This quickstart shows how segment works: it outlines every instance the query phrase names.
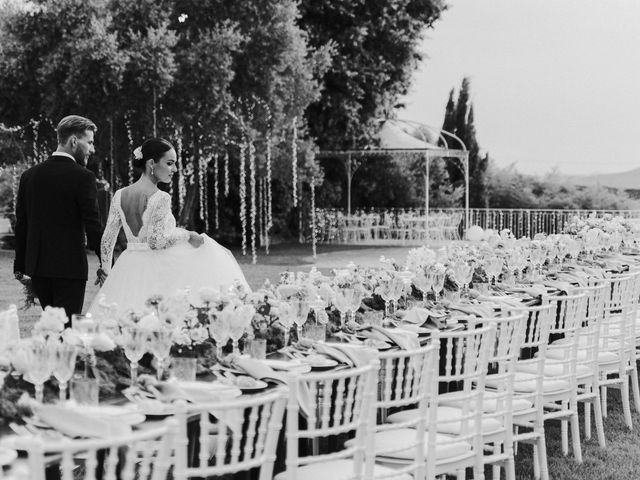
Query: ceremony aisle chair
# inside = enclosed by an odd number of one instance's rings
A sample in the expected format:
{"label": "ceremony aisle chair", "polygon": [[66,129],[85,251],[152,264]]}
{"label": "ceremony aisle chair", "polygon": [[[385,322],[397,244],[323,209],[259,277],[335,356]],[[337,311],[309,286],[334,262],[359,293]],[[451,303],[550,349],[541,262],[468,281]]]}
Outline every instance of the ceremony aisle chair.
{"label": "ceremony aisle chair", "polygon": [[[173,478],[177,480],[185,480],[189,478],[217,476],[245,472],[259,467],[259,480],[268,480],[272,478],[278,439],[281,430],[288,390],[282,386],[272,391],[260,395],[217,401],[209,403],[187,404],[183,402],[176,402],[176,418],[178,425],[173,443],[175,448],[175,466]],[[190,448],[186,425],[195,416],[198,423],[198,445],[197,465],[189,465],[189,454]],[[219,420],[213,423],[211,416]]]}
{"label": "ceremony aisle chair", "polygon": [[[472,329],[492,322],[496,327],[495,343],[489,350],[488,358],[489,372],[486,377],[498,386],[492,390],[485,387],[482,406],[484,424],[494,429],[483,427],[483,441],[485,445],[485,452],[482,463],[494,465],[493,472],[494,479],[500,479],[500,467],[504,467],[507,480],[515,480],[515,471],[513,429],[513,411],[532,408],[532,403],[526,400],[513,398],[513,388],[515,369],[515,364],[520,352],[519,346],[524,333],[524,313],[513,315],[506,315],[501,317],[483,318],[470,317],[467,321],[467,328]],[[443,405],[461,408],[461,402],[455,400],[455,392],[439,395],[438,400],[439,405]]]}
{"label": "ceremony aisle chair", "polygon": [[[549,336],[558,339],[559,348],[547,347],[543,367],[543,383],[544,421],[553,420],[561,420],[561,443],[563,455],[568,455],[568,421],[571,426],[572,449],[575,459],[578,463],[582,463],[582,458],[578,409],[578,389],[577,376],[590,376],[594,371],[586,366],[582,366],[578,369],[577,361],[578,353],[578,333],[586,317],[587,296],[583,294],[548,297],[549,304],[553,307],[553,317],[549,327]],[[516,370],[525,374],[535,375],[539,367],[538,359],[517,361]],[[520,390],[518,383],[519,375],[516,374],[516,391]]]}
{"label": "ceremony aisle chair", "polygon": [[28,466],[31,480],[46,480],[51,471],[50,460],[52,456],[60,457],[60,479],[65,480],[92,480],[99,478],[106,480],[166,480],[173,461],[170,429],[175,427],[170,420],[161,426],[153,429],[136,432],[117,437],[105,439],[66,439],[54,442],[45,442],[39,437],[20,439],[20,449],[26,451],[28,456]]}
{"label": "ceremony aisle chair", "polygon": [[[551,382],[547,381],[545,386],[544,368],[550,325],[555,316],[555,308],[547,303],[540,306],[523,307],[509,312],[513,314],[523,313],[525,325],[520,343],[519,360],[531,362],[535,365],[534,373],[516,372],[514,376],[514,391],[512,403],[520,406],[513,409],[512,419],[514,426],[514,454],[517,454],[517,445],[522,442],[533,443],[533,457],[534,475],[536,479],[548,480],[549,476],[548,471],[546,445],[544,429],[544,389],[557,390],[556,386]],[[487,389],[499,390],[501,386],[501,381],[494,382],[490,376],[486,383]],[[537,354],[531,361],[532,353]],[[521,431],[524,427],[528,431]]]}
{"label": "ceremony aisle chair", "polygon": [[[426,425],[429,399],[437,390],[435,371],[437,367],[439,346],[433,342],[429,345],[412,351],[401,350],[379,354],[380,367],[378,375],[378,391],[376,409],[372,410],[374,417],[369,424],[365,454],[365,478],[407,478],[424,479],[426,471],[425,458],[429,457],[428,442],[428,435],[425,431]],[[388,411],[417,405],[416,413],[404,423],[383,423]],[[389,467],[392,471],[391,476],[386,475],[376,476],[373,470],[375,463]],[[455,447],[464,452],[469,450],[469,444],[461,442]],[[378,425],[375,421],[376,410],[381,421]]]}
{"label": "ceremony aisle chair", "polygon": [[[286,470],[275,476],[275,480],[316,480],[339,479],[362,480],[393,475],[394,470],[387,467],[373,464],[374,456],[368,455],[370,478],[365,477],[365,451],[369,426],[374,417],[378,365],[377,361],[356,368],[289,376],[289,398],[287,406],[286,435]],[[301,443],[307,446],[325,438],[340,442],[344,441],[344,437],[355,434],[353,441],[338,451],[326,453],[315,452],[305,455],[300,454]],[[410,480],[405,475],[398,480]],[[304,417],[301,422],[300,413]]]}
{"label": "ceremony aisle chair", "polygon": [[[496,327],[492,324],[481,328],[441,333],[439,336],[441,365],[438,380],[440,386],[449,385],[456,389],[449,399],[460,403],[461,408],[439,405],[437,395],[429,402],[427,428],[427,479],[431,480],[440,475],[449,474],[457,475],[463,478],[467,468],[473,468],[475,479],[484,479],[483,450],[483,431],[498,431],[502,426],[494,420],[484,420],[482,406],[487,363],[490,348],[494,345]],[[388,423],[405,423],[419,414],[415,408],[388,415]]]}

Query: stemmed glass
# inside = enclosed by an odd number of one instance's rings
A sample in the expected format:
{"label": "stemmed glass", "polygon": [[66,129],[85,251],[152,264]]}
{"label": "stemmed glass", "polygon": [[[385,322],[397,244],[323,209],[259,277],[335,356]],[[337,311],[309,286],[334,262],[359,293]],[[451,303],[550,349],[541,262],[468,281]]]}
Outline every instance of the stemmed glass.
{"label": "stemmed glass", "polygon": [[342,329],[345,326],[346,314],[349,309],[350,304],[348,298],[352,293],[353,289],[347,288],[337,289],[334,304],[340,315],[340,324]]}
{"label": "stemmed glass", "polygon": [[52,347],[52,353],[51,351],[53,367],[52,372],[59,384],[59,399],[61,403],[66,400],[67,390],[68,383],[74,373],[78,349],[72,345],[62,344],[57,344]]}
{"label": "stemmed glass", "polygon": [[363,294],[356,288],[351,288],[353,289],[348,289],[352,292],[347,296],[348,306],[348,311],[351,315],[351,320],[355,321],[355,313],[360,307],[363,298]]}
{"label": "stemmed glass", "polygon": [[219,361],[222,357],[222,348],[226,345],[230,338],[230,315],[224,310],[213,315],[211,315],[208,329],[211,337],[215,341],[216,349],[216,357]]}
{"label": "stemmed glass", "polygon": [[291,327],[294,325],[294,313],[293,308],[287,301],[283,301],[279,308],[280,312],[278,319],[284,330],[284,343],[283,347],[287,347],[289,343],[289,339]]}
{"label": "stemmed glass", "polygon": [[431,289],[433,285],[433,281],[432,272],[428,269],[420,268],[413,281],[416,288],[422,292],[423,299],[423,303],[426,302],[427,294]]}
{"label": "stemmed glass", "polygon": [[149,342],[149,349],[156,359],[157,363],[157,376],[158,380],[161,380],[164,369],[165,360],[169,357],[172,344],[172,331],[168,329],[161,329],[159,330],[153,330],[149,332],[148,340]]}
{"label": "stemmed glass", "polygon": [[93,365],[94,361],[93,352],[91,348],[91,343],[98,330],[98,324],[93,319],[90,314],[85,315],[73,314],[72,317],[72,329],[82,341],[84,352],[86,359],[84,363],[84,370],[85,378],[88,378],[88,367],[89,359]]}
{"label": "stemmed glass", "polygon": [[439,298],[440,293],[443,290],[445,281],[446,271],[444,267],[434,267],[432,290],[434,291],[436,298],[436,302]]}
{"label": "stemmed glass", "polygon": [[27,347],[27,356],[29,361],[27,373],[28,381],[34,385],[35,389],[35,398],[37,402],[42,403],[43,399],[43,387],[45,382],[50,378],[52,370],[51,354],[50,349],[45,345],[35,344]]}
{"label": "stemmed glass", "polygon": [[137,382],[138,361],[143,357],[147,350],[148,330],[131,327],[125,329],[123,333],[123,339],[125,355],[130,362],[131,376],[131,386],[135,385]]}
{"label": "stemmed glass", "polygon": [[405,296],[405,302],[406,304],[406,296],[410,291],[412,280],[414,276],[413,272],[409,270],[403,270],[398,273],[398,277],[402,280],[403,284],[402,296]]}
{"label": "stemmed glass", "polygon": [[297,330],[298,339],[302,338],[302,326],[306,323],[310,309],[310,305],[308,301],[302,300],[293,299],[288,302],[290,303],[295,324],[296,324]]}
{"label": "stemmed glass", "polygon": [[251,305],[239,305],[233,312],[229,327],[229,335],[232,341],[232,350],[234,354],[238,354],[238,342],[244,333],[249,329],[255,310]]}
{"label": "stemmed glass", "polygon": [[485,258],[484,268],[489,278],[489,281],[495,284],[500,273],[502,272],[503,262],[502,258],[495,256]]}

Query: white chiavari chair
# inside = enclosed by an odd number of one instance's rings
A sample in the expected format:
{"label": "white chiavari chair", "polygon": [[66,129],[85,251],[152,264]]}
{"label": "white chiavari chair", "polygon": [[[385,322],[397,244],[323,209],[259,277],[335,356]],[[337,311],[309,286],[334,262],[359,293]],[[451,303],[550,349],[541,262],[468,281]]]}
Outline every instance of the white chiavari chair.
{"label": "white chiavari chair", "polygon": [[46,480],[47,474],[54,467],[49,466],[51,457],[59,458],[60,478],[64,480],[94,480],[100,478],[107,480],[141,480],[145,479],[156,480],[165,480],[173,461],[170,430],[175,428],[171,420],[160,427],[106,439],[66,439],[54,442],[45,442],[39,437],[19,439],[20,449],[26,451],[28,456],[28,465],[31,480]]}
{"label": "white chiavari chair", "polygon": [[[413,351],[403,350],[379,354],[380,367],[378,375],[378,397],[376,409],[382,423],[376,425],[375,421],[370,422],[365,455],[365,478],[396,478],[425,478],[425,458],[430,454],[427,450],[427,435],[425,431],[428,408],[428,400],[435,390],[435,369],[438,363],[438,345],[432,344]],[[415,416],[402,423],[383,423],[388,411],[414,406],[418,406]],[[373,468],[375,463],[389,467],[390,471],[376,473]],[[463,449],[469,447],[462,444]]]}
{"label": "white chiavari chair", "polygon": [[[513,441],[513,411],[532,408],[532,403],[526,400],[513,398],[515,364],[520,352],[520,344],[524,331],[524,314],[519,314],[488,318],[469,317],[467,328],[475,328],[492,323],[496,326],[495,344],[489,349],[488,360],[489,368],[487,377],[499,386],[495,389],[485,389],[482,402],[483,421],[489,428],[483,428],[483,439],[485,446],[484,464],[494,464],[493,477],[500,478],[500,467],[504,467],[507,480],[515,480],[515,469]],[[439,396],[439,404],[461,408],[460,402],[453,399],[451,394],[443,394]]]}
{"label": "white chiavari chair", "polygon": [[[429,403],[427,426],[427,479],[434,479],[437,475],[454,474],[462,476],[467,468],[474,468],[474,478],[484,479],[483,450],[483,431],[497,431],[500,427],[494,420],[486,421],[483,417],[482,405],[489,350],[494,343],[495,335],[495,324],[470,330],[440,333],[439,337],[440,345],[440,368],[438,379],[440,386],[448,386],[455,390],[450,396],[450,400],[460,403],[461,408],[439,405],[437,395]],[[415,417],[418,412],[414,409],[409,409],[389,415],[388,421],[392,423],[404,423]]]}
{"label": "white chiavari chair", "polygon": [[[185,480],[189,478],[218,476],[248,471],[259,467],[259,480],[268,480],[272,478],[277,444],[288,394],[288,389],[281,387],[268,393],[245,398],[227,399],[219,401],[189,405],[184,402],[176,402],[176,418],[178,426],[173,443],[175,447],[175,468],[173,476],[174,480]],[[197,422],[199,453],[197,459],[189,460],[189,445],[187,427],[189,421]],[[212,422],[212,416],[219,420]]]}
{"label": "white chiavari chair", "polygon": [[[378,366],[376,362],[363,366],[346,370],[323,372],[290,376],[289,381],[289,399],[287,408],[286,437],[286,470],[275,476],[275,480],[289,480],[342,479],[365,480],[365,451],[369,426],[374,417],[375,400]],[[302,455],[299,444],[303,443],[310,447],[319,439],[331,438],[338,442],[343,436],[355,434],[354,441],[335,452],[323,453],[313,452],[314,448],[309,448],[310,454]],[[374,465],[373,476],[381,476],[390,474],[394,471],[384,466]],[[301,408],[300,402],[301,396],[309,400],[306,408]],[[301,421],[299,416],[302,412],[305,418]]]}
{"label": "white chiavari chair", "polygon": [[[545,304],[540,306],[534,306],[515,309],[512,313],[524,313],[525,326],[520,344],[519,360],[529,360],[534,352],[533,362],[535,366],[534,373],[516,372],[514,376],[514,388],[513,405],[517,404],[521,407],[513,409],[514,438],[515,448],[519,442],[533,442],[534,447],[533,452],[534,475],[536,479],[541,478],[545,480],[549,479],[547,460],[546,443],[544,429],[544,396],[545,388],[551,391],[555,390],[564,385],[555,385],[553,381],[545,382],[544,369],[550,326],[555,316],[555,308],[551,305]],[[500,388],[500,382],[494,382],[490,376],[486,383],[487,387],[496,390]]]}
{"label": "white chiavari chair", "polygon": [[[581,377],[590,375],[593,371],[585,366],[577,366],[578,351],[578,333],[586,317],[587,296],[583,294],[547,297],[554,311],[554,316],[549,328],[549,336],[558,338],[562,346],[558,348],[547,347],[543,369],[543,383],[544,421],[553,420],[561,420],[561,438],[562,454],[568,455],[568,421],[571,425],[572,451],[577,462],[582,462],[578,408],[578,394],[577,373],[578,369]],[[539,366],[537,360],[523,361],[517,363],[516,370],[525,374],[535,374]]]}

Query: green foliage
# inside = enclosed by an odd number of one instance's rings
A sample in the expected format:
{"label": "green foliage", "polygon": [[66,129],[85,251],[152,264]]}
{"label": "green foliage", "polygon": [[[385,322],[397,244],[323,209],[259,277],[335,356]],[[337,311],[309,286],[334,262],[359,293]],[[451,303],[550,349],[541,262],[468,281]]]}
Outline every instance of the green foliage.
{"label": "green foliage", "polygon": [[323,149],[359,148],[368,145],[379,127],[377,119],[390,117],[400,97],[407,92],[411,82],[411,75],[422,58],[419,48],[419,44],[426,30],[431,27],[445,8],[443,0],[382,0],[378,1],[352,0],[319,1],[304,0],[300,4],[302,27],[308,32],[310,44],[316,48],[330,42],[335,52],[331,66],[324,76],[324,86],[320,99],[308,108],[307,113],[312,135]]}
{"label": "green foliage", "polygon": [[[442,130],[452,133],[461,139],[469,153],[469,203],[470,207],[482,208],[487,206],[487,196],[486,173],[489,162],[488,154],[481,156],[479,145],[476,138],[473,107],[470,97],[470,79],[464,77],[456,100],[454,89],[451,90],[445,111],[445,117]],[[454,186],[464,186],[464,171],[450,161],[446,167]],[[451,148],[460,148],[457,141],[447,139]]]}

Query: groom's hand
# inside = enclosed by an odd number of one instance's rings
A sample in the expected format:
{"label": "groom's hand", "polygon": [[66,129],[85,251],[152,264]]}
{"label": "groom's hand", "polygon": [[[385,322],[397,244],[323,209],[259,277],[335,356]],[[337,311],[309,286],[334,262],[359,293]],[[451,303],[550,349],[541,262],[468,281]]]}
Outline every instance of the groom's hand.
{"label": "groom's hand", "polygon": [[203,244],[204,240],[201,235],[200,235],[195,232],[189,232],[189,242],[194,248],[198,248],[199,247]]}
{"label": "groom's hand", "polygon": [[97,285],[102,286],[106,280],[107,276],[108,276],[106,272],[101,268],[100,267],[97,271],[97,277],[95,282],[94,285]]}

